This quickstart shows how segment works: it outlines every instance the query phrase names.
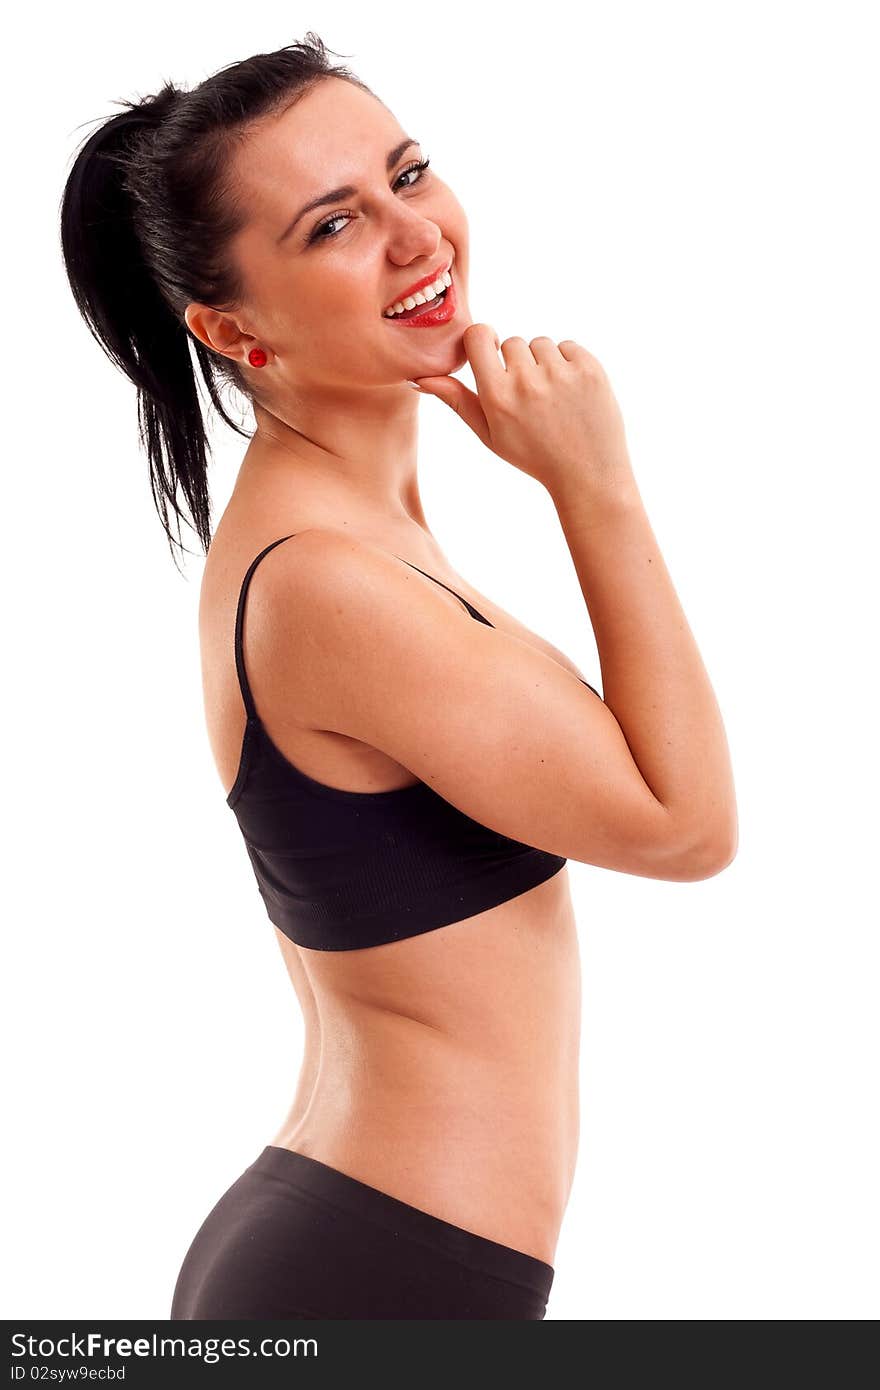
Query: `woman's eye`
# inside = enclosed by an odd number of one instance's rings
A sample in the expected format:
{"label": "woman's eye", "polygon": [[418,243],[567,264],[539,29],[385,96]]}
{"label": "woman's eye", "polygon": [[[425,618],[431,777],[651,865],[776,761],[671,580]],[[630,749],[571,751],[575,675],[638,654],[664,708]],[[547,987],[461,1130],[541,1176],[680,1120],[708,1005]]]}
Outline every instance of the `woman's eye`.
{"label": "woman's eye", "polygon": [[331,227],[336,222],[353,214],[345,213],[335,214],[332,218],[328,219],[317,227],[310,238],[310,242],[321,239],[330,239],[339,233],[331,233],[330,238],[321,235],[324,228]]}
{"label": "woman's eye", "polygon": [[[402,178],[405,174],[413,172],[418,172],[420,178],[427,169],[430,163],[430,159],[426,157],[423,161],[415,161],[402,170],[398,178]],[[412,186],[411,183],[405,186]],[[419,182],[418,178],[415,182]]]}
{"label": "woman's eye", "polygon": [[[310,243],[315,241],[333,239],[340,233],[337,232],[329,232],[325,234],[325,229],[344,219],[347,220],[356,214],[346,209],[332,216],[317,226],[309,238]],[[408,174],[416,174],[419,176],[403,186],[406,188],[411,187],[421,180],[430,163],[430,158],[426,158],[420,161],[415,161],[402,170],[398,177],[396,184]]]}

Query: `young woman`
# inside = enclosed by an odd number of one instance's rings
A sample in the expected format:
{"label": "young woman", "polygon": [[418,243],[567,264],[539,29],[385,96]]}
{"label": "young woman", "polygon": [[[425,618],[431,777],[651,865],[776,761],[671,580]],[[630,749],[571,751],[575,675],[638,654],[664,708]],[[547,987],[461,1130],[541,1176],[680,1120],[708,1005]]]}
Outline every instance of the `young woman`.
{"label": "young woman", "polygon": [[[286,1122],[209,1212],[182,1260],[171,1318],[543,1318],[552,1281],[555,1249],[574,1173],[578,1133],[579,967],[566,858],[656,879],[691,881],[718,873],[736,853],[736,798],[718,705],[638,494],[617,404],[600,363],[577,342],[498,337],[468,315],[469,235],[462,207],[394,115],[310,33],[304,42],[230,66],[187,93],[172,86],[104,122],[79,151],[63,195],[62,244],[70,285],[89,327],[139,389],[140,420],[161,519],[187,508],[207,554],[199,613],[205,704],[215,763],[304,1016],[306,1042],[298,1088]],[[604,700],[565,655],[453,571],[421,508],[417,468],[416,381],[447,403],[493,452],[546,487],[555,504],[597,638]],[[204,432],[191,350],[222,418],[221,384],[234,383],[252,403],[255,422],[230,502],[211,536]],[[450,375],[469,362],[476,394]]]}

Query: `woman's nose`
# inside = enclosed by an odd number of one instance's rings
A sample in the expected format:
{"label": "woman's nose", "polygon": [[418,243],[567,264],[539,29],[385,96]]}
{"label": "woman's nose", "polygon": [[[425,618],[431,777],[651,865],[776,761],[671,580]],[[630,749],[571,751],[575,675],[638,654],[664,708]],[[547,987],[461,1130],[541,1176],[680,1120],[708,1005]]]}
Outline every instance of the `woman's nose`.
{"label": "woman's nose", "polygon": [[389,231],[389,252],[405,259],[414,259],[421,255],[428,257],[435,255],[442,241],[442,235],[440,227],[422,214],[397,202],[395,219]]}

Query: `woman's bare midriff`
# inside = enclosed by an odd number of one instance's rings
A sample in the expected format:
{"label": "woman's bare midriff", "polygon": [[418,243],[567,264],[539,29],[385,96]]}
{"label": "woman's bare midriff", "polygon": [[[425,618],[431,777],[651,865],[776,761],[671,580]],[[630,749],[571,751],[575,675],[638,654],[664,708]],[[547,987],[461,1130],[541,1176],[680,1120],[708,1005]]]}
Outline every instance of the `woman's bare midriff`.
{"label": "woman's bare midriff", "polygon": [[299,1086],[289,1117],[270,1142],[307,1155],[447,1221],[551,1263],[574,1173],[578,1138],[578,1063],[580,1016],[580,976],[576,930],[566,867],[550,879],[510,901],[467,920],[383,946],[341,953],[302,949],[275,931],[303,1009],[305,1046]]}
{"label": "woman's bare midriff", "polygon": [[[552,1264],[574,1173],[578,1138],[578,1077],[580,982],[577,938],[567,866],[544,883],[485,912],[407,939],[360,950],[324,951],[302,948],[274,929],[302,1010],[305,1046],[290,1114],[268,1143],[305,1154],[448,1222]],[[244,727],[244,711],[235,673],[233,635],[238,590],[249,561],[271,540],[307,528],[305,518],[256,526],[251,509],[233,521],[228,509],[214,536],[201,586],[200,631],[206,716],[215,762],[227,792],[236,776]],[[385,790],[408,783],[413,775],[382,753],[336,733],[295,726],[282,708],[259,712],[275,744],[297,767],[318,781],[352,790]],[[452,586],[493,623],[536,645],[576,672],[568,658],[468,584],[418,535],[366,532],[366,537]],[[474,622],[452,594],[447,601]]]}

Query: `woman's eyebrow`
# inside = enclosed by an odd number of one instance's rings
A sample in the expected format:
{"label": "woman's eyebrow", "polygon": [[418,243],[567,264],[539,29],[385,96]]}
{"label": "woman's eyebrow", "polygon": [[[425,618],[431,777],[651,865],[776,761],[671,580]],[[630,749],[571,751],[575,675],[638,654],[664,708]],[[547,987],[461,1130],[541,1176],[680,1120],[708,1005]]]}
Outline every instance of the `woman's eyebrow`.
{"label": "woman's eyebrow", "polygon": [[[292,231],[300,219],[308,212],[320,206],[338,201],[353,196],[358,191],[353,185],[346,185],[330,191],[312,200],[301,208],[278,238],[276,244],[280,244]],[[389,173],[407,148],[411,145],[420,144],[418,140],[408,138],[388,152],[386,159],[386,168]]]}

